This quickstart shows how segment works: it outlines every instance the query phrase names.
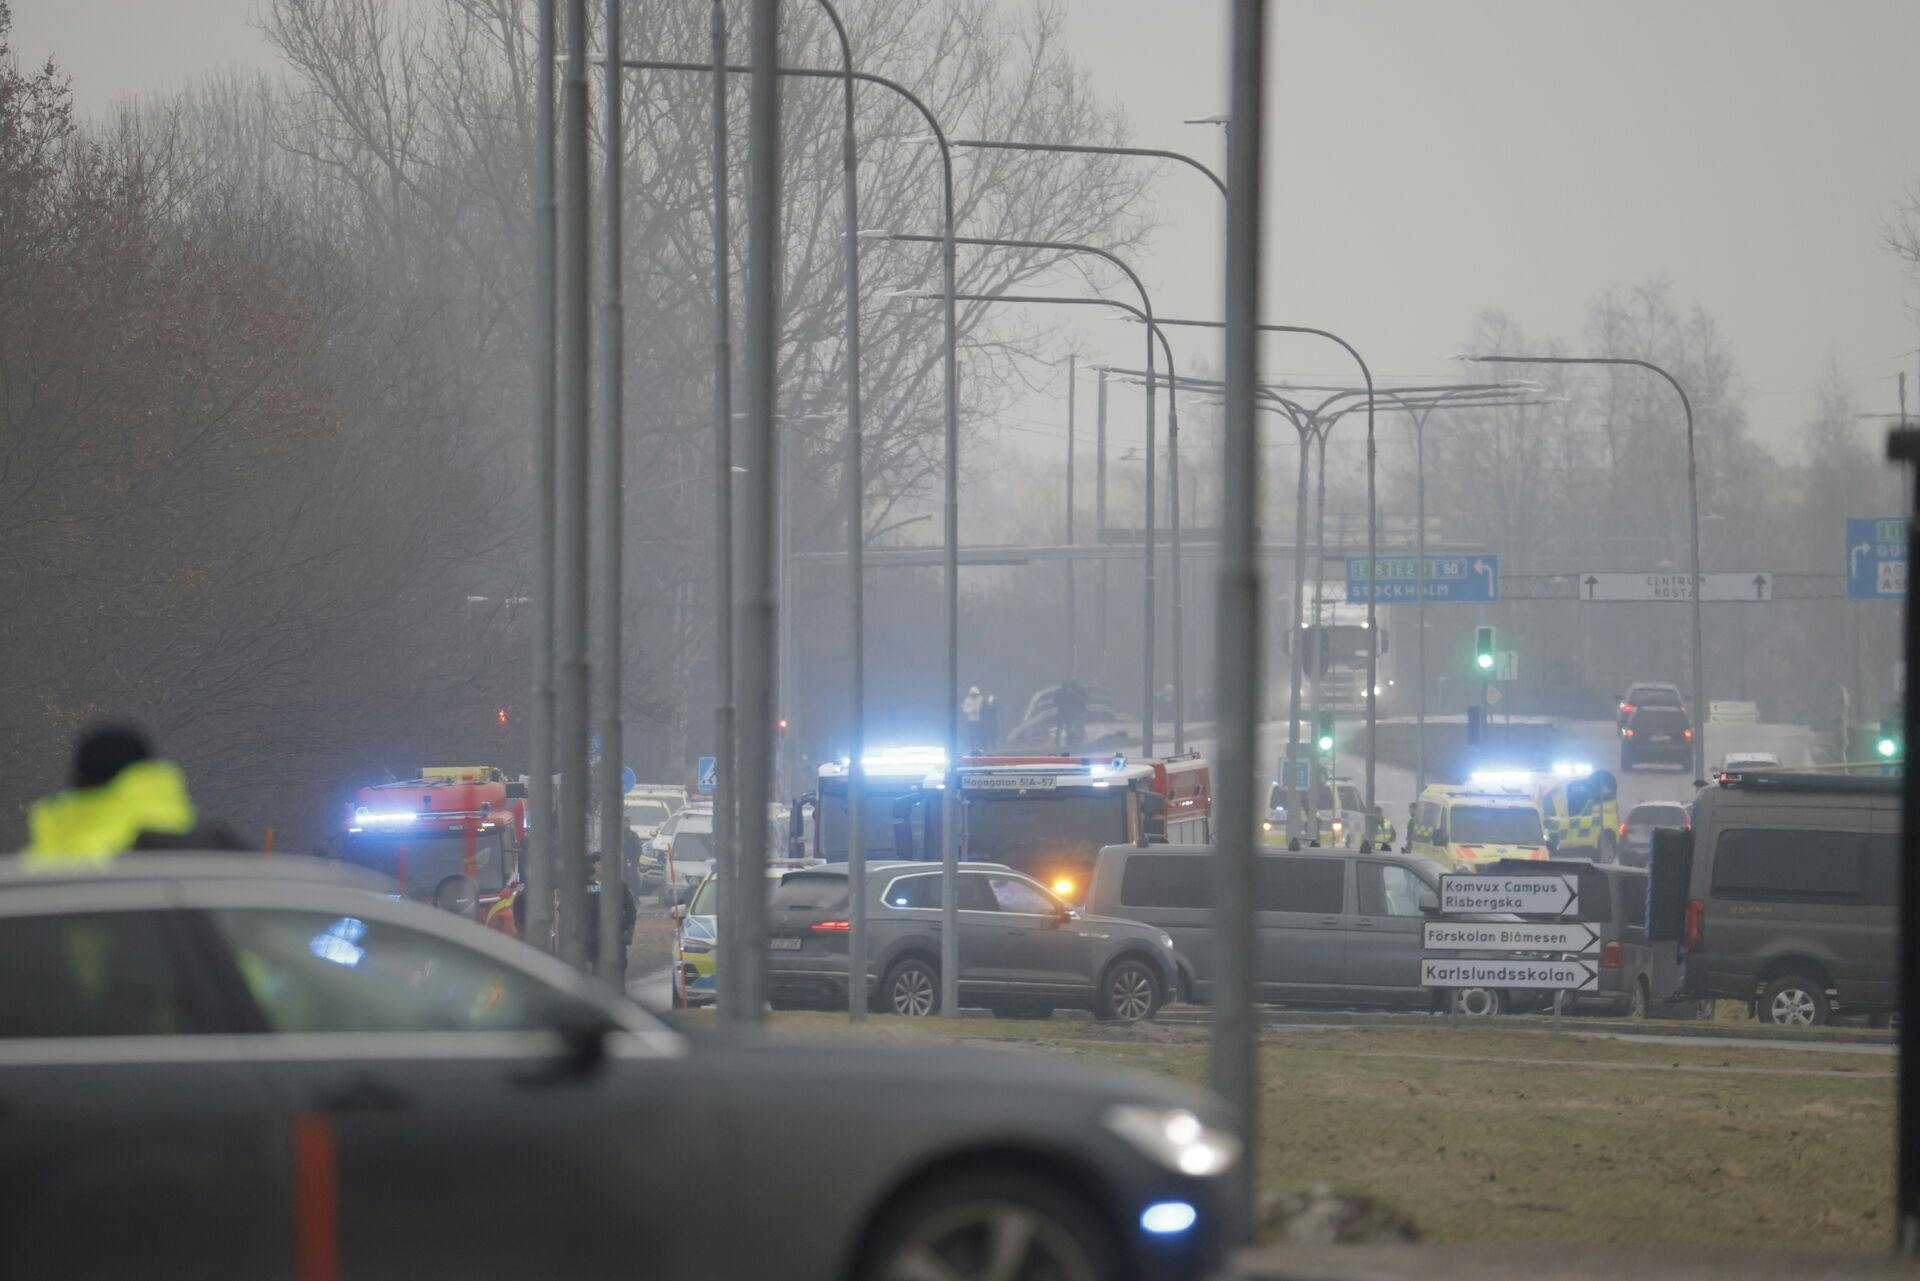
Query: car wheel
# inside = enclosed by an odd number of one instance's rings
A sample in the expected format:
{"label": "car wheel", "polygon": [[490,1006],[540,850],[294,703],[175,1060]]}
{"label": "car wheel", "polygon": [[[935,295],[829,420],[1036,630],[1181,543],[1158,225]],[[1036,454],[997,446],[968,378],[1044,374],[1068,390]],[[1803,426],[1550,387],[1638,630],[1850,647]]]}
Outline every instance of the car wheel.
{"label": "car wheel", "polygon": [[1457,998],[1459,1014],[1477,1018],[1497,1016],[1504,1012],[1507,1004],[1505,993],[1500,989],[1476,988],[1459,989]]}
{"label": "car wheel", "polygon": [[890,969],[882,986],[884,1012],[909,1017],[927,1017],[938,1013],[940,1002],[938,974],[930,963],[915,957],[908,957],[898,962]]}
{"label": "car wheel", "polygon": [[477,888],[472,880],[462,875],[446,877],[436,888],[433,901],[437,907],[459,915],[472,916],[477,906]]}
{"label": "car wheel", "polygon": [[979,1172],[931,1186],[902,1201],[881,1217],[860,1274],[864,1281],[920,1281],[935,1278],[1023,1281],[1098,1281],[1128,1275],[1120,1249],[1111,1230],[1080,1199],[1056,1184],[1022,1175]]}
{"label": "car wheel", "polygon": [[1130,1022],[1154,1018],[1164,1001],[1161,979],[1148,964],[1138,959],[1126,958],[1112,965],[1103,978],[1097,993],[1096,1013],[1101,1019]]}
{"label": "car wheel", "polygon": [[1775,980],[1767,987],[1759,1003],[1758,1012],[1761,1022],[1776,1026],[1806,1026],[1823,1025],[1828,1021],[1829,1007],[1824,987],[1799,975],[1788,975]]}
{"label": "car wheel", "polygon": [[1628,1017],[1637,1020],[1643,1020],[1651,1017],[1651,1002],[1649,985],[1644,975],[1635,980],[1629,998]]}

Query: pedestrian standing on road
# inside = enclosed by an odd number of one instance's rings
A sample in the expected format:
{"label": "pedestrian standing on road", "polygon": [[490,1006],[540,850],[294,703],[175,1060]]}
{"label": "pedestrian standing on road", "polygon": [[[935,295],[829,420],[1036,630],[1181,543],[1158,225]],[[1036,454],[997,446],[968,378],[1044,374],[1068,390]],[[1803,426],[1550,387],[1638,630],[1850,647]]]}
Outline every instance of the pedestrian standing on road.
{"label": "pedestrian standing on road", "polygon": [[968,749],[971,754],[976,754],[981,750],[980,735],[980,723],[984,701],[978,685],[972,685],[962,700],[961,708],[966,727]]}
{"label": "pedestrian standing on road", "polygon": [[[587,900],[584,919],[585,951],[594,973],[599,974],[599,895],[604,892],[603,859],[597,850],[588,855],[588,871]],[[637,907],[633,896],[622,883],[619,890],[622,897],[617,968],[611,980],[623,986],[631,937],[637,921]]]}

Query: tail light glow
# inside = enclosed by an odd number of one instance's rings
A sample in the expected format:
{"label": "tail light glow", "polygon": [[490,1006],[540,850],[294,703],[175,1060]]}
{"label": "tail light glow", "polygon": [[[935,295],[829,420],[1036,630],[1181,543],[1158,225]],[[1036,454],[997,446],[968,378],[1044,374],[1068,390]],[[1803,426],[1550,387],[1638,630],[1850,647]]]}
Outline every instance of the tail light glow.
{"label": "tail light glow", "polygon": [[1631,739],[1635,736],[1635,732],[1633,728],[1629,727],[1625,727],[1621,730],[1623,737]]}
{"label": "tail light glow", "polygon": [[1602,969],[1619,969],[1622,961],[1622,943],[1618,940],[1608,941],[1603,947],[1600,962]]}
{"label": "tail light glow", "polygon": [[850,921],[844,919],[818,921],[808,928],[812,931],[821,932],[846,932],[850,930]]}
{"label": "tail light glow", "polygon": [[1704,901],[1700,899],[1692,899],[1688,902],[1684,925],[1683,949],[1690,953],[1697,950],[1702,946],[1704,938]]}

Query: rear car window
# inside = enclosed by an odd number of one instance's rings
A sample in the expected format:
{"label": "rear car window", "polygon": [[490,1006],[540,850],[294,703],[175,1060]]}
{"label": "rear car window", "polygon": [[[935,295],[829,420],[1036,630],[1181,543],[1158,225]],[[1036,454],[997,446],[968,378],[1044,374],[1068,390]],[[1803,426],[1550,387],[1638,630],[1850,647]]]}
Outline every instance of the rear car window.
{"label": "rear car window", "polygon": [[1257,867],[1256,910],[1338,914],[1344,909],[1344,860],[1336,857],[1300,857],[1259,858]]}
{"label": "rear car window", "polygon": [[1200,857],[1128,855],[1120,886],[1120,904],[1127,907],[1206,909],[1212,906],[1212,893],[1208,871],[1211,860]]}
{"label": "rear car window", "polygon": [[1655,803],[1635,806],[1628,815],[1628,825],[1658,827],[1684,827],[1691,821],[1687,807],[1677,804]]}
{"label": "rear car window", "polygon": [[1677,691],[1671,688],[1649,687],[1635,687],[1629,694],[1626,701],[1638,707],[1665,707],[1676,708],[1682,705]]}
{"label": "rear car window", "polygon": [[1795,901],[1888,907],[1897,903],[1899,847],[1894,835],[1791,830],[1737,829],[1723,832],[1715,848],[1711,890],[1717,898],[1762,901]]}
{"label": "rear car window", "polygon": [[847,878],[843,875],[795,873],[785,877],[772,894],[769,905],[774,908],[837,910],[844,909],[848,902]]}
{"label": "rear car window", "polygon": [[1542,845],[1543,837],[1538,812],[1529,807],[1459,805],[1452,808],[1449,820],[1449,835],[1452,843],[1462,844]]}
{"label": "rear car window", "polygon": [[190,1016],[165,943],[158,914],[128,911],[0,919],[0,970],[8,979],[0,988],[0,1038],[174,1035],[204,1030]]}

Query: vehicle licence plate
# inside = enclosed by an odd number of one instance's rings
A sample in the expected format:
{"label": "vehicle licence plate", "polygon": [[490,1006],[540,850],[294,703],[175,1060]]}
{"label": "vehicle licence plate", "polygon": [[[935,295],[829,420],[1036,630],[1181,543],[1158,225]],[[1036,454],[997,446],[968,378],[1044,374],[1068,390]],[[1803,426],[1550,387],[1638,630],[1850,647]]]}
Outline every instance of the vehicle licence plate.
{"label": "vehicle licence plate", "polygon": [[797,937],[774,937],[769,940],[770,947],[775,950],[799,950],[803,941]]}
{"label": "vehicle licence plate", "polygon": [[1672,735],[1652,735],[1649,740],[1650,742],[1663,743],[1672,741]]}

